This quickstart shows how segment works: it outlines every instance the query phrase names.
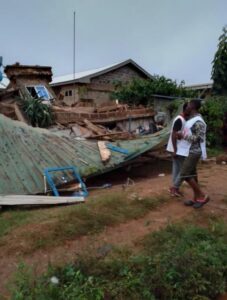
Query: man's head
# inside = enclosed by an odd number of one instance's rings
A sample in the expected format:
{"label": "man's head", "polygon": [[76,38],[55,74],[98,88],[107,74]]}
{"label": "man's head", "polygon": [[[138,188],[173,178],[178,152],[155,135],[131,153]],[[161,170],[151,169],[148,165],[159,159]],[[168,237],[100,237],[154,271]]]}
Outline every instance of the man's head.
{"label": "man's head", "polygon": [[184,118],[186,118],[187,120],[187,118],[190,114],[189,110],[188,109],[188,102],[186,102],[185,104],[184,102],[183,109],[183,114]]}
{"label": "man's head", "polygon": [[189,111],[190,114],[197,113],[198,113],[200,108],[201,108],[201,100],[196,99],[192,99],[188,104],[187,109],[185,110]]}

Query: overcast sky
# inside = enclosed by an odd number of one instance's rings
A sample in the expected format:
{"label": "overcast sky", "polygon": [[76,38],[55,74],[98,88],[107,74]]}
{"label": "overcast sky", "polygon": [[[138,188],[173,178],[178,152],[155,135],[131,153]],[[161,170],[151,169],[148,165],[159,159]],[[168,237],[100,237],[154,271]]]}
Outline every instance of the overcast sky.
{"label": "overcast sky", "polygon": [[164,75],[178,81],[185,80],[186,84],[203,83],[210,81],[211,64],[223,26],[227,24],[227,0],[0,0],[1,29],[0,34],[0,54],[3,58],[4,65],[14,63],[48,65],[52,66],[55,77],[73,72],[73,11],[76,10],[76,72],[92,69],[119,62],[126,59],[131,58],[152,74]]}

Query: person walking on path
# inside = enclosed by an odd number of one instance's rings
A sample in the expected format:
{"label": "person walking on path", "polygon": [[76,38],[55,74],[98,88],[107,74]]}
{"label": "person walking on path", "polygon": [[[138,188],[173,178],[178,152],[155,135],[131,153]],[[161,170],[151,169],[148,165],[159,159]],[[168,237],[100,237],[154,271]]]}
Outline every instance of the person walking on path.
{"label": "person walking on path", "polygon": [[178,137],[177,133],[183,131],[186,120],[188,115],[187,110],[187,104],[186,102],[183,106],[183,110],[181,114],[180,114],[174,119],[169,139],[167,146],[167,151],[171,152],[172,154],[172,185],[169,190],[171,195],[179,197],[183,195],[182,194],[179,189],[181,184],[180,171],[182,167],[185,157],[182,153],[181,149],[180,149],[182,142],[182,141],[176,138]]}
{"label": "person walking on path", "polygon": [[187,109],[190,113],[190,118],[186,122],[183,131],[177,133],[177,137],[181,140],[181,149],[186,157],[183,163],[182,168],[180,174],[181,181],[185,180],[193,190],[193,199],[185,201],[184,204],[188,206],[192,206],[195,208],[200,208],[209,201],[209,196],[204,193],[201,189],[198,183],[197,176],[197,166],[200,159],[201,158],[205,160],[207,156],[206,151],[206,124],[199,112],[201,105],[201,101],[196,99],[189,101]]}

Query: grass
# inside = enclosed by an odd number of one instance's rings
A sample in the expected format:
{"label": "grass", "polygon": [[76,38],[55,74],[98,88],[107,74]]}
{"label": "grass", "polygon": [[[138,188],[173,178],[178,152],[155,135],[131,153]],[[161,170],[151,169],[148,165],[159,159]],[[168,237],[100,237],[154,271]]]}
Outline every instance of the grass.
{"label": "grass", "polygon": [[224,149],[222,148],[207,148],[207,153],[209,158],[210,157],[218,156],[224,153]]}
{"label": "grass", "polygon": [[24,211],[12,211],[12,210],[4,213],[0,213],[0,238],[12,231],[15,228],[22,225],[27,223],[30,219],[30,215],[28,212]]}
{"label": "grass", "polygon": [[[11,216],[10,217],[7,227],[3,232],[3,234],[8,234],[16,227],[22,226],[19,235],[20,240],[24,240],[26,243],[20,243],[20,250],[24,253],[29,253],[37,249],[54,246],[58,245],[67,240],[77,238],[83,235],[93,234],[102,231],[106,226],[110,226],[125,222],[128,220],[140,218],[159,205],[167,200],[165,197],[149,198],[138,198],[130,199],[128,192],[121,192],[123,193],[108,194],[99,197],[95,199],[91,198],[87,203],[74,206],[63,207],[53,211],[51,210],[38,211],[24,212],[23,211],[15,213],[11,212],[3,214],[0,224],[3,224],[7,216]],[[11,251],[19,250],[12,247],[11,245]],[[17,215],[16,222],[12,216]]]}
{"label": "grass", "polygon": [[60,244],[66,240],[77,238],[84,235],[93,234],[99,232],[105,228],[105,227],[114,225],[125,222],[131,219],[136,219],[142,217],[152,209],[153,209],[162,202],[166,200],[162,198],[148,198],[129,200],[126,193],[121,194],[114,194],[96,199],[95,202],[90,201],[84,205],[71,207],[71,209],[65,210],[55,221],[55,222],[48,225],[48,230],[40,231],[38,235],[34,235],[33,233],[29,233],[26,238],[29,237],[31,249],[33,251],[38,248],[54,246]]}
{"label": "grass", "polygon": [[[135,300],[140,299],[159,300],[205,300],[214,299],[227,288],[227,223],[217,222],[208,228],[203,228],[186,224],[172,225],[155,233],[148,234],[141,243],[141,252],[133,255],[130,250],[113,249],[109,255],[102,258],[86,255],[81,256],[76,263],[58,268],[52,268],[45,274],[40,277],[35,276],[26,266],[22,265],[16,276],[16,287],[11,300],[33,299],[84,300],[100,300],[104,299]],[[58,279],[58,284],[53,284],[50,280],[53,275]]]}

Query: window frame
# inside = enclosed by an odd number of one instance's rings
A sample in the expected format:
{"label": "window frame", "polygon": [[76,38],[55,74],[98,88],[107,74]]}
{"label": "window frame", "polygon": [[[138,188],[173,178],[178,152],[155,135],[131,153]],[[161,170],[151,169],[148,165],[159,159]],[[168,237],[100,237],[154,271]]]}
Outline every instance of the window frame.
{"label": "window frame", "polygon": [[[27,85],[26,88],[29,94],[33,97],[28,88],[34,88],[35,92],[36,92],[36,96],[37,98],[42,100],[43,101],[50,101],[53,97],[49,91],[46,87],[45,85]],[[39,92],[38,88],[43,88],[46,94],[46,95],[48,98],[41,97],[39,96]]]}

